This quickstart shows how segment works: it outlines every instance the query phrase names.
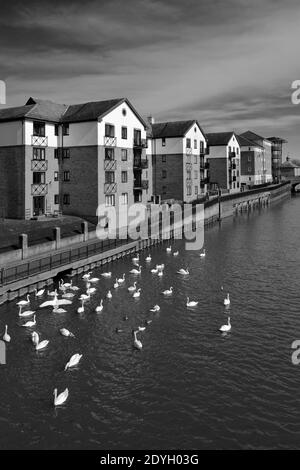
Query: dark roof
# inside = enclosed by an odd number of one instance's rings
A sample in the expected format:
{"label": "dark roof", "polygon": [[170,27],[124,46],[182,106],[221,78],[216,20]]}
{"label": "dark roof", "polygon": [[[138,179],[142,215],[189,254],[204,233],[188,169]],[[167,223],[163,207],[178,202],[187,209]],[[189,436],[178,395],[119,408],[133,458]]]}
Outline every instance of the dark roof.
{"label": "dark roof", "polygon": [[197,124],[204,136],[205,135],[200,126],[197,120],[189,120],[187,121],[179,121],[155,123],[151,125],[152,135],[153,138],[162,138],[183,137],[187,132],[193,125]]}
{"label": "dark roof", "polygon": [[117,106],[125,100],[119,97],[119,99],[105,100],[106,101],[89,102],[78,104],[70,105],[64,115],[61,119],[62,122],[77,122],[95,120],[102,116]]}
{"label": "dark roof", "polygon": [[241,136],[253,141],[254,142],[256,142],[258,140],[268,140],[268,139],[251,131],[247,130],[249,131],[243,132],[245,133],[240,134]]}
{"label": "dark roof", "polygon": [[268,137],[267,139],[271,141],[271,142],[278,143],[287,143],[287,140],[286,140],[282,138],[273,136],[274,137]]}
{"label": "dark roof", "polygon": [[234,132],[218,132],[216,133],[207,133],[206,136],[208,141],[208,145],[211,146],[226,146],[234,134]]}
{"label": "dark roof", "polygon": [[263,149],[264,147],[256,142],[249,139],[241,135],[237,135],[237,137],[239,144],[241,147],[245,146],[249,147],[252,146],[259,147]]}

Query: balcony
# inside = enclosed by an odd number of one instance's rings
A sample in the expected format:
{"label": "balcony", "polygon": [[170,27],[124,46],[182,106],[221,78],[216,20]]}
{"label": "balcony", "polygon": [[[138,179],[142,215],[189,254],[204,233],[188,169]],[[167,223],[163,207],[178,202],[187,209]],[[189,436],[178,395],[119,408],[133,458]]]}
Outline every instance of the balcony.
{"label": "balcony", "polygon": [[31,160],[31,170],[34,171],[42,171],[44,172],[48,170],[48,161],[44,160]]}
{"label": "balcony", "polygon": [[201,162],[200,160],[200,171],[205,169],[205,164],[206,166],[205,162]]}
{"label": "balcony", "polygon": [[186,147],[186,155],[191,155],[192,153],[192,148]]}
{"label": "balcony", "polygon": [[134,168],[139,169],[148,169],[148,161],[147,159],[143,159],[139,157],[135,157],[134,159],[133,166]]}
{"label": "balcony", "polygon": [[236,163],[231,163],[230,168],[231,170],[235,170],[236,168]]}
{"label": "balcony", "polygon": [[104,146],[109,147],[115,147],[117,143],[117,141],[116,137],[106,136],[104,136]]}
{"label": "balcony", "polygon": [[143,148],[147,148],[147,139],[134,139],[133,142],[133,147]]}
{"label": "balcony", "polygon": [[117,183],[105,183],[104,186],[104,193],[107,194],[115,194],[117,191]]}
{"label": "balcony", "polygon": [[104,161],[104,170],[109,171],[115,171],[116,169],[116,160],[106,159]]}
{"label": "balcony", "polygon": [[49,137],[45,136],[32,135],[31,138],[31,145],[33,146],[37,146],[44,147],[48,146],[48,138]]}
{"label": "balcony", "polygon": [[48,185],[44,183],[39,183],[41,184],[32,184],[31,187],[31,192],[32,196],[43,196],[47,195],[48,191]]}
{"label": "balcony", "polygon": [[142,180],[140,178],[136,178],[134,179],[134,183],[133,185],[134,189],[142,189]]}
{"label": "balcony", "polygon": [[149,187],[149,181],[147,180],[142,180],[141,185],[142,189],[147,190]]}
{"label": "balcony", "polygon": [[236,176],[233,176],[232,179],[233,182],[237,181],[236,180]]}

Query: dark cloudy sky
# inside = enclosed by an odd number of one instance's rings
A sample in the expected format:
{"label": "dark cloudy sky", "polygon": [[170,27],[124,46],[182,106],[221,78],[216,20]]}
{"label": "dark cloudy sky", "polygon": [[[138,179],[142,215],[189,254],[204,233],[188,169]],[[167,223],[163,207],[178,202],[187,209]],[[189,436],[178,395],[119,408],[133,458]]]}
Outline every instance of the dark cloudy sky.
{"label": "dark cloudy sky", "polygon": [[266,136],[279,135],[290,140],[287,149],[293,157],[300,158],[300,107],[291,104],[291,83],[300,77],[299,45],[300,41],[300,0],[162,0],[34,1],[0,1],[0,78],[7,83],[7,106],[22,105],[30,95],[65,103],[73,103],[127,96],[142,115],[153,114],[157,120],[197,118],[205,131],[251,129]]}

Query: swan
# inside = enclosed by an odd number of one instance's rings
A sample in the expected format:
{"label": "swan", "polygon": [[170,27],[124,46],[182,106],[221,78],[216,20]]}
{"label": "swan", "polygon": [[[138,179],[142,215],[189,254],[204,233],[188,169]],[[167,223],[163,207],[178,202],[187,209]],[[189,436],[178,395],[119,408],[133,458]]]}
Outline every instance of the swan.
{"label": "swan", "polygon": [[173,256],[178,256],[179,255],[179,251],[175,251],[177,252],[173,252]]}
{"label": "swan", "polygon": [[62,297],[65,298],[72,298],[76,295],[73,293],[69,293],[71,292],[63,294],[62,293]]}
{"label": "swan", "polygon": [[11,340],[11,336],[8,333],[8,325],[5,325],[5,332],[3,336],[3,341],[8,342],[12,341]]}
{"label": "swan", "polygon": [[165,266],[164,264],[160,264],[159,266],[157,263],[156,268],[156,269],[161,270],[163,270]]}
{"label": "swan", "polygon": [[74,291],[78,291],[80,289],[78,288],[80,287],[76,286],[73,285],[69,288]]}
{"label": "swan", "polygon": [[84,313],[84,299],[81,299],[81,307],[78,307],[77,312],[78,313]]}
{"label": "swan", "polygon": [[205,249],[204,248],[203,252],[201,252],[199,256],[201,257],[205,257],[206,255]]}
{"label": "swan", "polygon": [[228,316],[228,323],[224,325],[221,326],[219,330],[223,332],[226,332],[231,330],[230,316],[229,318]]}
{"label": "swan", "polygon": [[52,313],[66,313],[67,311],[65,309],[57,307],[54,307],[52,311]]}
{"label": "swan", "polygon": [[152,323],[152,320],[145,320],[145,322],[147,325]]}
{"label": "swan", "polygon": [[187,299],[186,306],[189,307],[194,307],[198,305],[198,301],[190,301],[188,296]]}
{"label": "swan", "polygon": [[93,287],[92,288],[88,288],[86,292],[87,292],[87,295],[94,294],[95,293],[97,289]]}
{"label": "swan", "polygon": [[35,345],[33,346],[37,346],[39,343],[39,337],[38,333],[34,331],[35,332],[32,332],[31,337],[32,343]]}
{"label": "swan", "polygon": [[44,349],[48,346],[49,342],[49,340],[44,340],[40,342],[35,346],[35,348],[37,351],[40,350]]}
{"label": "swan", "polygon": [[64,282],[62,279],[63,286],[68,289],[72,287],[72,284],[73,282],[72,279],[70,283],[64,283]]}
{"label": "swan", "polygon": [[133,298],[139,298],[141,294],[140,295],[141,289],[140,287],[135,293],[134,291]]}
{"label": "swan", "polygon": [[134,344],[133,342],[135,348],[141,350],[142,348],[142,343],[139,339],[138,341],[136,334],[137,336],[137,331],[133,331],[134,340]]}
{"label": "swan", "polygon": [[136,284],[138,283],[134,282],[134,284],[132,286],[128,287],[128,290],[129,292],[137,290],[136,289]]}
{"label": "swan", "polygon": [[137,257],[132,258],[132,260],[134,263],[139,262],[139,255],[135,256]]}
{"label": "swan", "polygon": [[44,294],[45,290],[46,289],[44,289],[37,291],[37,289],[34,289],[35,293],[35,295],[36,297],[40,297]]}
{"label": "swan", "polygon": [[158,269],[157,268],[153,268],[152,270],[151,268],[151,273],[156,274],[158,273]]}
{"label": "swan", "polygon": [[86,293],[88,294],[81,294],[81,297],[80,295],[79,300],[84,301],[86,301],[90,299],[90,294]]}
{"label": "swan", "polygon": [[100,278],[95,277],[90,279],[89,278],[89,282],[94,283],[98,282],[100,279]]}
{"label": "swan", "polygon": [[35,314],[32,321],[30,321],[26,322],[23,326],[22,324],[23,327],[28,327],[30,328],[36,325],[36,316]]}
{"label": "swan", "polygon": [[22,308],[20,305],[19,309],[20,307],[19,314],[18,312],[19,317],[27,317],[31,316],[36,312],[34,311],[30,311],[30,310],[23,312],[22,313]]}
{"label": "swan", "polygon": [[160,310],[160,306],[156,304],[152,309],[149,310],[152,312],[156,312]]}
{"label": "swan", "polygon": [[47,301],[43,303],[39,306],[39,308],[43,308],[45,307],[52,306],[55,308],[56,308],[61,305],[69,305],[73,303],[70,300],[66,299],[58,299],[58,296],[57,291],[54,296],[54,299],[50,301]]}
{"label": "swan", "polygon": [[138,330],[141,331],[145,331],[146,327],[140,327],[139,325]]}
{"label": "swan", "polygon": [[110,278],[112,273],[110,272],[106,272],[104,273],[103,273],[100,275],[106,278]]}
{"label": "swan", "polygon": [[75,335],[68,330],[69,329],[63,328],[59,330],[61,331],[60,332],[63,336],[68,337],[75,337]]}
{"label": "swan", "polygon": [[100,305],[96,307],[95,311],[98,313],[102,311],[103,309],[103,299],[101,299],[100,304]]}
{"label": "swan", "polygon": [[130,273],[133,274],[141,274],[141,266],[139,266],[139,270],[135,269],[130,270]]}
{"label": "swan", "polygon": [[66,290],[66,288],[64,284],[64,281],[61,279],[59,282],[59,290],[62,290],[64,293]]}
{"label": "swan", "polygon": [[229,306],[230,304],[230,298],[229,293],[228,293],[226,298],[224,300],[224,304],[225,306]]}
{"label": "swan", "polygon": [[88,273],[83,275],[82,278],[82,279],[87,280],[89,279],[92,273],[93,272],[88,272]]}
{"label": "swan", "polygon": [[145,258],[146,262],[150,262],[152,260],[151,255],[149,255]]}
{"label": "swan", "polygon": [[116,277],[116,280],[113,287],[115,288],[115,289],[119,287],[118,279]]}
{"label": "swan", "polygon": [[56,296],[57,294],[57,289],[55,289],[55,290],[51,292],[48,290],[47,293],[48,296]]}
{"label": "swan", "polygon": [[223,284],[220,289],[221,289],[222,292],[223,290]]}
{"label": "swan", "polygon": [[164,271],[159,271],[158,274],[159,277],[162,277],[164,273],[162,272]]}
{"label": "swan", "polygon": [[185,275],[189,275],[189,271],[188,268],[184,269],[185,268],[182,268],[178,271],[177,272],[178,274]]}
{"label": "swan", "polygon": [[122,278],[117,279],[117,281],[120,285],[121,284],[125,282],[125,273],[124,273]]}
{"label": "swan", "polygon": [[75,354],[70,358],[69,362],[66,365],[64,370],[66,371],[69,368],[76,366],[80,361],[82,357],[82,354]]}
{"label": "swan", "polygon": [[171,288],[168,290],[163,291],[162,294],[165,295],[172,295],[173,291],[173,287],[169,287]]}
{"label": "swan", "polygon": [[109,290],[107,294],[106,295],[107,298],[111,299],[112,298],[112,294],[110,290]]}
{"label": "swan", "polygon": [[16,305],[21,306],[25,306],[29,304],[30,302],[30,298],[29,293],[26,298],[28,300],[23,300],[18,302]]}
{"label": "swan", "polygon": [[170,253],[172,250],[171,246],[166,248],[166,252]]}
{"label": "swan", "polygon": [[69,395],[69,391],[67,387],[62,393],[57,396],[57,389],[54,390],[54,406],[59,406],[63,404],[67,399]]}

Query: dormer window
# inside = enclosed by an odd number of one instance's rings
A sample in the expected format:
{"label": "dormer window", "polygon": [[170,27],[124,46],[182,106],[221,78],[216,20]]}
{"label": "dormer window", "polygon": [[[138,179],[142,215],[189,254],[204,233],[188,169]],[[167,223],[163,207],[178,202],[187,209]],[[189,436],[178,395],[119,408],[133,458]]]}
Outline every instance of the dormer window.
{"label": "dormer window", "polygon": [[45,124],[44,122],[34,121],[33,124],[33,134],[34,136],[45,137]]}

